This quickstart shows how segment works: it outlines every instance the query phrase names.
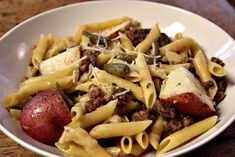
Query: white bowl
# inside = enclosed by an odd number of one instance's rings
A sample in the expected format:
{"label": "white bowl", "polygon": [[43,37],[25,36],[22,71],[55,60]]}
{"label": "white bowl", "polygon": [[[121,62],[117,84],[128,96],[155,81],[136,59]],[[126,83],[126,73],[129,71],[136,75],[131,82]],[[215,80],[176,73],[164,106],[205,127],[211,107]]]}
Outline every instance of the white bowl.
{"label": "white bowl", "polygon": [[[235,100],[235,61],[235,44],[233,39],[219,27],[207,20],[197,15],[181,9],[161,4],[141,1],[100,1],[96,2],[89,2],[76,4],[63,7],[49,11],[34,17],[22,23],[11,30],[0,39],[0,95],[1,105],[3,97],[10,93],[15,92],[20,81],[26,74],[27,65],[30,59],[31,53],[30,49],[42,33],[45,34],[52,33],[56,35],[64,36],[73,35],[80,24],[96,22],[123,16],[130,16],[142,22],[143,26],[150,27],[155,23],[159,23],[162,30],[171,36],[178,32],[183,32],[184,35],[189,36],[196,40],[203,49],[208,57],[215,56],[224,60],[226,64],[225,68],[228,73],[229,85],[227,91],[227,96],[223,102],[219,104],[219,121],[212,129],[188,143],[163,155],[166,157],[174,156],[182,154],[192,150],[204,144],[216,136],[229,126],[235,118],[234,104]],[[21,145],[39,154],[49,157],[55,157],[63,155],[55,148],[45,145],[38,142],[26,135],[21,129],[18,122],[12,119],[7,111],[0,105],[0,129],[7,135]],[[155,153],[151,153],[145,156],[154,157]]]}

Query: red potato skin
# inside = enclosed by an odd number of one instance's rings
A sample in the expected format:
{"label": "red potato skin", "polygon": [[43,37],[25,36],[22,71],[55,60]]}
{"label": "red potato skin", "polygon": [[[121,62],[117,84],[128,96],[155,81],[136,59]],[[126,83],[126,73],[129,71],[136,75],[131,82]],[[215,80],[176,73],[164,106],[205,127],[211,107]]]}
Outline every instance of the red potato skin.
{"label": "red potato skin", "polygon": [[166,99],[161,99],[160,102],[163,105],[174,105],[177,110],[182,113],[193,116],[198,117],[207,117],[215,114],[215,111],[210,108],[209,107],[209,106],[201,101],[199,97],[194,94],[195,93],[189,92],[191,93],[185,93],[176,95]]}
{"label": "red potato skin", "polygon": [[54,145],[54,143],[58,141],[64,129],[64,126],[71,122],[71,118],[69,110],[66,104],[61,95],[59,95],[57,91],[54,89],[50,89],[38,93],[26,104],[21,113],[20,123],[22,128],[24,132],[33,138],[42,143],[49,145]]}

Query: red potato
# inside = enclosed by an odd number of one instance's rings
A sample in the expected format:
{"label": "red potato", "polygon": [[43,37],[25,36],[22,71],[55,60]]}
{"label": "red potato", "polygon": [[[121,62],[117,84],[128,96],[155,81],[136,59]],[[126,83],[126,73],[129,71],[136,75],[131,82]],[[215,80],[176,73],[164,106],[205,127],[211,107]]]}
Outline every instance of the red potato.
{"label": "red potato", "polygon": [[45,144],[52,145],[59,140],[60,137],[64,129],[64,126],[71,122],[71,118],[69,110],[65,102],[60,94],[54,89],[50,89],[38,93],[26,104],[21,113],[20,123],[23,130],[26,133],[33,138]]}
{"label": "red potato", "polygon": [[215,110],[211,109],[207,104],[203,103],[199,97],[193,93],[191,92],[187,93],[184,93],[173,96],[166,99],[161,99],[160,101],[161,105],[174,105],[177,110],[182,113],[193,116],[198,117],[207,117],[212,115],[215,114]]}

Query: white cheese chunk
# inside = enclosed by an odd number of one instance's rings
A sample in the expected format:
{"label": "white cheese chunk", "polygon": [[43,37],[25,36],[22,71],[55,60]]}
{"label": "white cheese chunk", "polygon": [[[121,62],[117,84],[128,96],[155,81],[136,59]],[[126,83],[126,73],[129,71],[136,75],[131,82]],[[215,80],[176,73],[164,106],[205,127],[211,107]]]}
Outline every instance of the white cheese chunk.
{"label": "white cheese chunk", "polygon": [[179,68],[171,72],[163,82],[162,86],[161,87],[160,96],[159,94],[160,99],[164,99],[169,98],[176,95],[186,93],[192,92],[193,93],[200,98],[201,101],[206,104],[213,110],[215,110],[214,107],[214,105],[211,99],[211,98],[208,97],[206,92],[204,88],[202,87],[200,83],[194,76],[191,72],[186,69],[182,67]]}
{"label": "white cheese chunk", "polygon": [[80,58],[80,54],[79,49],[78,47],[73,47],[66,50],[66,51],[48,59],[43,61],[40,65],[39,70],[42,75],[47,75],[53,73],[57,71],[59,71],[65,68],[72,63],[76,61]]}

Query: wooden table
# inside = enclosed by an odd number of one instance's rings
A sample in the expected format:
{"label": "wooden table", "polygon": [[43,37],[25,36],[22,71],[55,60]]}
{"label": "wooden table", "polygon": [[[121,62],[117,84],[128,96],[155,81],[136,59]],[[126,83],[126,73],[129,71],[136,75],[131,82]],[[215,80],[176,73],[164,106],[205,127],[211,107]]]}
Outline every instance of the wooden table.
{"label": "wooden table", "polygon": [[[175,6],[191,11],[200,15],[204,17],[217,24],[227,32],[235,39],[235,8],[232,6],[235,6],[235,1],[233,0],[228,1],[224,0],[164,0],[155,0],[155,2],[163,3]],[[11,28],[28,18],[35,15],[50,9],[82,1],[83,0],[0,0],[0,37],[5,33]],[[190,157],[196,157],[200,156],[205,157],[235,157],[235,122],[221,134],[210,142],[203,146],[183,156]],[[40,156],[30,151],[25,149],[9,138],[0,131],[0,157],[38,157]]]}

